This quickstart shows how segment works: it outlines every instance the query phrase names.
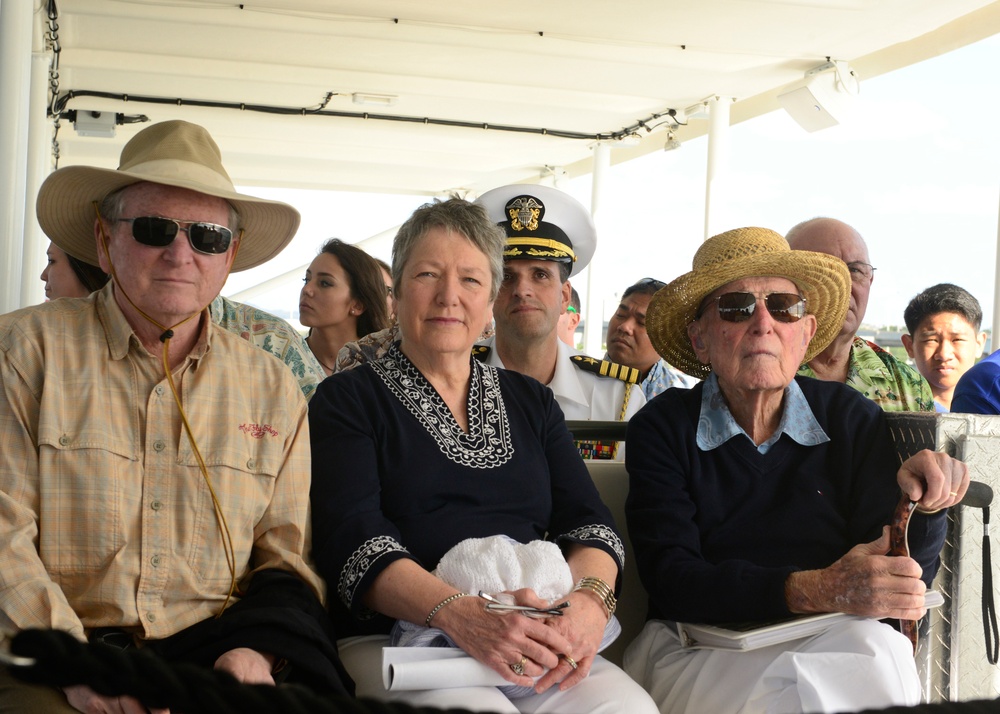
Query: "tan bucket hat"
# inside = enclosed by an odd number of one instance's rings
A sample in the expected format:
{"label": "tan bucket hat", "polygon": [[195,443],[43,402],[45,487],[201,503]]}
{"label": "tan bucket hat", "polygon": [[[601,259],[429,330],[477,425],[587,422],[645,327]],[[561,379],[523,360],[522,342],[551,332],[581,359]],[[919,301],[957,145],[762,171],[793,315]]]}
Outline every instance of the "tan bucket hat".
{"label": "tan bucket hat", "polygon": [[40,188],[36,204],[36,214],[42,229],[55,244],[69,254],[92,265],[99,264],[93,227],[96,216],[93,201],[99,202],[112,192],[134,183],[145,182],[183,188],[227,200],[239,214],[244,234],[232,271],[246,270],[266,262],[278,254],[294,237],[300,221],[299,212],[288,204],[239,194],[222,165],[220,149],[204,127],[184,121],[174,120],[154,124],[137,133],[124,147],[117,170],[87,166],[72,166],[60,169],[49,175]]}
{"label": "tan bucket hat", "polygon": [[851,279],[846,263],[830,255],[808,251],[792,250],[780,234],[766,228],[746,227],[719,234],[704,242],[693,257],[691,272],[682,275],[655,293],[646,313],[646,330],[653,346],[667,362],[688,374],[703,379],[711,372],[711,367],[700,362],[692,347],[686,327],[695,319],[698,308],[707,296],[728,283],[748,277],[781,277],[793,281],[806,299],[806,311],[817,318],[817,329],[804,358],[807,362],[821,352],[840,333],[849,306]]}

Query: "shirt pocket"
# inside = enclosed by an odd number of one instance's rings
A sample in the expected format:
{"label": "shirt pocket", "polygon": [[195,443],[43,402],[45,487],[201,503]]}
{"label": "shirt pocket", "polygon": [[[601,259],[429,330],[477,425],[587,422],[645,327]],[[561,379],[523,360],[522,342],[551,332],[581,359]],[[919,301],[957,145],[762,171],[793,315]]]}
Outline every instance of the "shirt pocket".
{"label": "shirt pocket", "polygon": [[[216,587],[229,584],[231,575],[226,556],[227,544],[224,531],[231,537],[237,579],[254,565],[251,561],[253,543],[266,526],[263,522],[274,493],[277,479],[284,459],[284,442],[277,439],[236,439],[215,448],[200,446],[212,488],[208,487],[186,438],[182,436],[178,458],[188,475],[188,482],[194,484],[192,493],[185,500],[185,507],[178,516],[179,535],[178,543],[186,545],[185,561],[200,584]],[[226,525],[223,529],[212,498],[214,492]]]}
{"label": "shirt pocket", "polygon": [[135,505],[141,497],[141,472],[137,456],[131,445],[106,434],[98,434],[90,430],[78,432],[58,430],[51,425],[41,424],[38,438],[39,478],[39,524],[38,547],[41,559],[52,577],[68,592],[74,590],[74,578],[108,570],[128,545],[130,532],[136,524],[130,524],[125,514],[139,512]]}

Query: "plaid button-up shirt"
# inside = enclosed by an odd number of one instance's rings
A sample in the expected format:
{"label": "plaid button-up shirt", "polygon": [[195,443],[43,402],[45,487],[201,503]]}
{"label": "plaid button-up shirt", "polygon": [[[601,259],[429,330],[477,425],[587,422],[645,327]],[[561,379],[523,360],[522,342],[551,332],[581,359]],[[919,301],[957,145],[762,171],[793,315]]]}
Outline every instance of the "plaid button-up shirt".
{"label": "plaid button-up shirt", "polygon": [[[162,370],[161,356],[150,354],[141,344],[116,304],[112,284],[86,299],[62,300],[0,316],[0,620],[18,629],[36,627],[64,629],[81,638],[91,627],[121,626],[144,638],[163,638],[219,612],[231,580],[211,496],[181,423],[180,414]],[[295,572],[321,594],[323,585],[304,559],[308,549],[309,442],[305,400],[287,366],[203,318],[200,339],[173,376],[231,534],[236,558],[236,575],[243,583],[255,570],[273,567]]]}

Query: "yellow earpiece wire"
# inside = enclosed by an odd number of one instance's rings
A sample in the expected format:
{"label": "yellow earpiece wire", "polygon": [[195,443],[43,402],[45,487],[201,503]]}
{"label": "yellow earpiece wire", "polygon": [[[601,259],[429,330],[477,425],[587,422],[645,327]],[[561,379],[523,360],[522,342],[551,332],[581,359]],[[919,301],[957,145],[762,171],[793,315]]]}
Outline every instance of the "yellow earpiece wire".
{"label": "yellow earpiece wire", "polygon": [[[236,590],[236,573],[235,552],[229,527],[211,480],[205,463],[187,417],[169,365],[169,345],[174,329],[204,312],[206,306],[172,326],[166,327],[153,318],[136,305],[118,280],[115,268],[108,249],[108,238],[104,228],[104,221],[100,214],[99,203],[94,202],[101,239],[101,246],[111,271],[116,290],[120,290],[131,306],[145,319],[163,331],[160,339],[163,345],[162,362],[166,377],[181,417],[183,426],[190,445],[198,463],[200,471],[210,493],[217,522],[223,542],[223,547],[231,577],[230,587],[221,609],[216,615],[216,619],[226,610]],[[235,260],[240,246],[243,233],[241,228],[229,266],[230,270]]]}

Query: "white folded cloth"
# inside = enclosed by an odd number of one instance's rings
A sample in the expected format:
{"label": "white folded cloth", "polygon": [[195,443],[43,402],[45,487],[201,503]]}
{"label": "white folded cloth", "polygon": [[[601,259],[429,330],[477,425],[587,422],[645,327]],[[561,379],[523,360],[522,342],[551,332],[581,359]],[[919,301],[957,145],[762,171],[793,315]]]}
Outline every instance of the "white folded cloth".
{"label": "white folded cloth", "polygon": [[[465,593],[476,596],[481,590],[493,594],[526,588],[530,588],[541,598],[553,604],[564,599],[572,591],[574,584],[572,573],[560,549],[555,543],[538,540],[522,544],[502,534],[483,538],[467,539],[458,543],[443,556],[433,574]],[[400,647],[458,647],[441,629],[398,620],[390,634],[390,645]],[[617,618],[612,617],[605,629],[599,651],[611,644],[622,631]],[[514,699],[532,694],[534,688],[506,685],[499,687],[509,699]],[[453,686],[465,686],[460,681]]]}
{"label": "white folded cloth", "polygon": [[464,592],[475,594],[482,590],[491,594],[531,587],[540,598],[550,601],[565,597],[574,587],[572,573],[558,545],[549,541],[536,540],[523,544],[503,535],[482,538],[472,538],[459,542],[443,556],[434,572],[442,580]]}

